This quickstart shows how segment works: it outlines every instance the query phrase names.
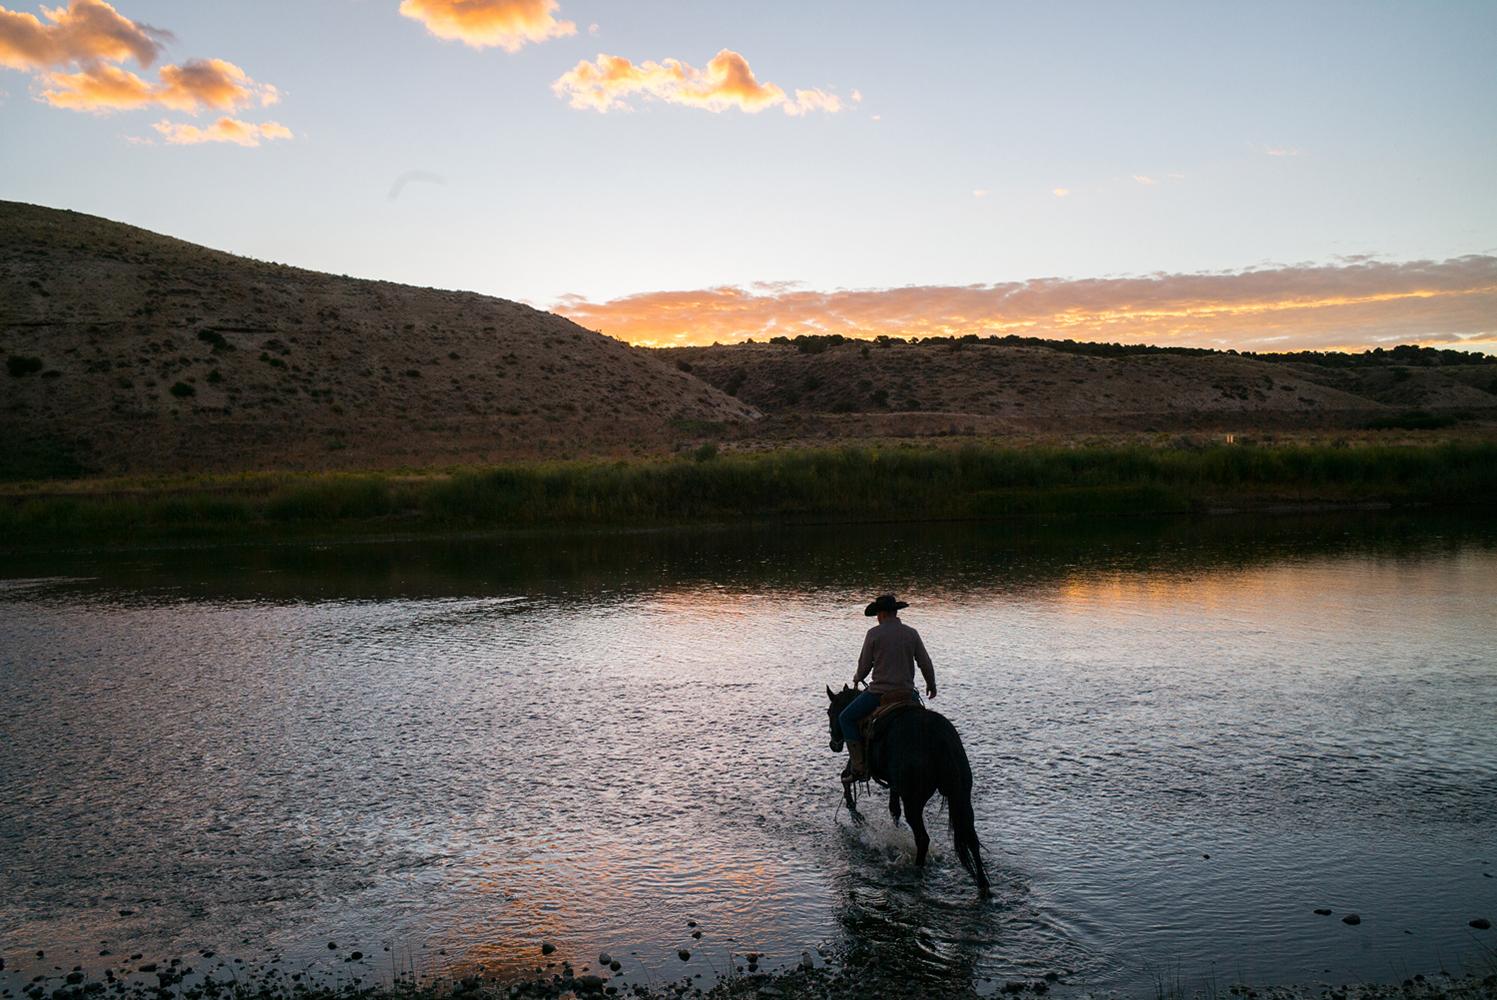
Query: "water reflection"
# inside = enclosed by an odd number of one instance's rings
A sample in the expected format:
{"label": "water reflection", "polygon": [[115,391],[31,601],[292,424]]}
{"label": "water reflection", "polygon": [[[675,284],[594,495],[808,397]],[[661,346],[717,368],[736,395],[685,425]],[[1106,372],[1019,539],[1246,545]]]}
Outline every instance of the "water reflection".
{"label": "water reflection", "polygon": [[[1489,827],[1497,806],[1497,671],[1491,633],[1497,566],[1491,525],[1392,516],[1075,525],[915,526],[482,539],[10,557],[0,589],[0,801],[0,941],[97,967],[97,952],[284,954],[298,962],[327,961],[328,939],[398,962],[533,970],[544,939],[579,968],[607,949],[645,978],[719,974],[744,950],[787,964],[815,945],[869,949],[912,970],[935,992],[1058,973],[1074,984],[1151,988],[1149,968],[1238,969],[1258,981],[1388,977],[1387,957],[1422,972],[1470,947],[1465,921],[1497,907],[1481,863],[1497,853]],[[910,867],[910,835],[883,817],[856,831],[838,819],[837,761],[825,749],[822,685],[850,677],[868,593],[903,591],[941,672],[940,708],[960,727],[977,775],[977,812],[998,900],[981,906],[948,850],[944,819],[930,806],[934,865],[922,878]],[[1312,915],[1316,906],[1359,911],[1358,929]]]}

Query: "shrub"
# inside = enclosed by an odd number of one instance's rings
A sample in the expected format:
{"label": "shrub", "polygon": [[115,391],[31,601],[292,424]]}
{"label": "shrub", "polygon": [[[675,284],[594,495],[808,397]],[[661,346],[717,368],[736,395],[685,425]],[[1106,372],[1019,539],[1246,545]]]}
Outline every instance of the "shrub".
{"label": "shrub", "polygon": [[192,385],[179,381],[172,385],[169,390],[172,395],[179,398],[187,398],[195,395],[195,389]]}
{"label": "shrub", "polygon": [[1368,429],[1396,429],[1413,430],[1438,429],[1451,426],[1458,422],[1458,416],[1451,414],[1436,414],[1420,410],[1413,410],[1404,413],[1374,418],[1365,425]]}
{"label": "shrub", "polygon": [[694,450],[693,455],[693,459],[698,462],[704,462],[709,461],[717,457],[718,453],[718,446],[714,443],[709,442],[703,444]]}
{"label": "shrub", "polygon": [[40,372],[44,366],[41,358],[26,356],[12,355],[7,358],[7,371],[13,377],[21,377]]}

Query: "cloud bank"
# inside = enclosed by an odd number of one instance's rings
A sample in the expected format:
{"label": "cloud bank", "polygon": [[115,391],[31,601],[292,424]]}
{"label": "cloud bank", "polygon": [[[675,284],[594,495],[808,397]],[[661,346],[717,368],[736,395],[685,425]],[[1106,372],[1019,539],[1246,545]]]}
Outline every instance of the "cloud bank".
{"label": "cloud bank", "polygon": [[555,13],[559,6],[557,0],[402,0],[399,10],[402,15],[422,23],[431,34],[440,38],[459,41],[474,48],[499,47],[513,53],[528,43],[536,43],[552,38],[575,35],[577,29],[574,22],[556,20]]}
{"label": "cloud bank", "polygon": [[840,97],[818,89],[797,89],[792,96],[776,84],[759,82],[744,55],[729,49],[722,49],[701,69],[675,59],[635,63],[625,57],[601,54],[593,61],[583,60],[552,84],[554,92],[576,109],[603,112],[634,109],[633,99],[642,98],[715,112],[734,109],[753,114],[775,106],[793,117],[817,111],[836,113],[845,107]]}
{"label": "cloud bank", "polygon": [[[0,6],[0,65],[33,74],[39,100],[58,108],[99,113],[154,107],[193,114],[203,111],[230,112],[254,105],[264,107],[278,102],[280,95],[275,87],[255,81],[240,67],[223,59],[194,59],[160,68],[157,80],[149,80],[120,64],[130,59],[146,70],[158,60],[171,33],[128,19],[105,0],[70,0],[67,7],[41,8],[42,17]],[[260,127],[237,122],[262,138],[290,138],[290,131],[273,122]],[[223,118],[205,129],[177,125],[184,133],[230,135]],[[245,145],[243,129],[239,137],[197,141],[230,141]]]}
{"label": "cloud bank", "polygon": [[555,310],[580,324],[638,345],[685,345],[831,333],[864,338],[1010,334],[1080,340],[1258,350],[1361,349],[1411,342],[1452,346],[1497,345],[1497,256],[1469,256],[1450,260],[1397,263],[1357,260],[1342,265],[1303,265],[1214,274],[1174,274],[1074,280],[1051,278],[989,285],[933,286],[817,292],[774,284],[639,294],[600,303],[567,296]]}

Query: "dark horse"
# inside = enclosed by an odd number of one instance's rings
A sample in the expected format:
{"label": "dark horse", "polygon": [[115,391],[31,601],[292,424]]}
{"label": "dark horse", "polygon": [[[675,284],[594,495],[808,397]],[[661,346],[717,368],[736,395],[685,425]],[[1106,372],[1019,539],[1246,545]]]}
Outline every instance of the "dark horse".
{"label": "dark horse", "polygon": [[[868,747],[869,769],[876,778],[887,782],[890,789],[889,809],[897,824],[901,815],[901,803],[917,844],[916,866],[924,867],[930,841],[923,817],[923,808],[938,790],[947,801],[954,846],[960,864],[974,878],[983,897],[990,894],[989,883],[982,860],[971,799],[972,773],[957,731],[945,717],[928,709],[917,707],[898,711],[879,723],[879,738]],[[844,738],[837,718],[859,692],[846,686],[838,693],[827,687],[831,750],[841,753]],[[850,812],[859,820],[851,782],[844,782],[844,797]]]}

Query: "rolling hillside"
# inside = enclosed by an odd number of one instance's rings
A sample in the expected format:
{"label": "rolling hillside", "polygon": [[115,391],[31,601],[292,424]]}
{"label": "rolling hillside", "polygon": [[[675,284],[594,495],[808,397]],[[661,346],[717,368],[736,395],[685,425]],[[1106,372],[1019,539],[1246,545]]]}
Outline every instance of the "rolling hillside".
{"label": "rolling hillside", "polygon": [[927,438],[954,435],[1047,436],[1145,431],[1354,429],[1453,425],[1489,431],[1497,424],[1497,363],[1482,357],[1401,348],[1384,357],[1242,355],[1035,341],[948,340],[863,342],[833,338],[696,348],[636,349],[553,314],[494,297],[340,277],[242,258],[77,213],[0,201],[0,388],[0,479],[256,470],[421,469],[509,460],[659,454],[717,439],[751,447],[831,439]]}
{"label": "rolling hillside", "polygon": [[687,429],[707,422],[733,424],[754,418],[754,410],[674,366],[549,313],[490,296],[344,278],[236,257],[95,217],[0,201],[0,348],[9,372],[0,378],[0,470],[17,475],[423,466],[529,457],[627,454],[665,449]]}

